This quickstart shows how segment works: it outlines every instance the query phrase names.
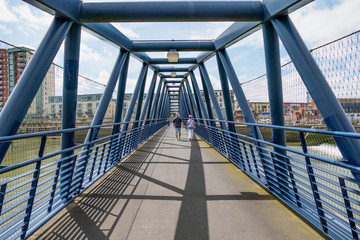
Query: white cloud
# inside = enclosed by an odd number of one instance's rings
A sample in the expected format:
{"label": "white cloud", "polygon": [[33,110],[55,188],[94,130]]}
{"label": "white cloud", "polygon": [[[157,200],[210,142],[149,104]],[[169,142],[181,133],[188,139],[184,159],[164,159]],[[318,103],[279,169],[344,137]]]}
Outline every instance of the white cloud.
{"label": "white cloud", "polygon": [[360,1],[356,0],[340,0],[332,7],[331,7],[323,1],[316,1],[303,8],[298,11],[294,12],[291,16],[294,23],[304,40],[313,47],[325,43],[350,33],[359,29],[360,23],[360,15],[358,12],[360,8]]}
{"label": "white cloud", "polygon": [[106,85],[109,79],[110,75],[110,73],[104,70],[103,70],[98,73],[98,77],[95,80],[95,81]]}
{"label": "white cloud", "polygon": [[14,22],[18,21],[17,17],[10,11],[6,3],[10,1],[0,0],[0,6],[1,12],[0,17],[0,21],[7,22]]}
{"label": "white cloud", "polygon": [[2,25],[0,25],[0,32],[3,34],[8,35],[13,33],[14,32],[10,29],[9,29]]}
{"label": "white cloud", "polygon": [[35,11],[35,12],[30,9],[29,5],[25,4],[23,4],[16,6],[12,7],[12,11],[19,17],[19,21],[23,24],[28,25],[35,30],[39,30],[43,28],[45,26],[49,26],[52,20],[51,16],[43,12],[39,11]]}
{"label": "white cloud", "polygon": [[135,32],[129,27],[125,27],[123,26],[119,23],[113,23],[111,24],[115,27],[122,33],[126,36],[131,39],[137,39],[141,36],[139,34]]}
{"label": "white cloud", "polygon": [[99,62],[102,58],[100,54],[93,49],[91,48],[87,45],[83,43],[82,43],[80,47],[80,63],[85,62]]}
{"label": "white cloud", "polygon": [[191,34],[190,37],[191,40],[214,39],[216,38],[228,28],[232,23],[233,22],[209,22],[211,23],[207,23],[205,28],[201,31],[191,31],[190,34]]}

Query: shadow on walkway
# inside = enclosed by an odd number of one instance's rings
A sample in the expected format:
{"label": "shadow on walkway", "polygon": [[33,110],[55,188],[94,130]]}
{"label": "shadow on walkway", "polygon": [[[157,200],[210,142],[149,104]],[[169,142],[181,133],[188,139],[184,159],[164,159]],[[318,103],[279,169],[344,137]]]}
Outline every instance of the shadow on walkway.
{"label": "shadow on walkway", "polygon": [[[237,238],[237,232],[247,232],[239,229],[238,221],[247,222],[249,217],[261,220],[257,214],[272,213],[268,208],[275,199],[264,191],[252,190],[262,188],[256,187],[244,187],[238,185],[256,185],[244,175],[239,176],[233,165],[226,161],[211,149],[207,149],[207,145],[198,140],[177,142],[165,127],[137,151],[124,161],[112,169],[111,173],[101,179],[89,190],[69,205],[34,234],[30,239],[92,239],[96,240],[107,239],[174,239],[178,240],[193,239],[199,240],[206,239],[225,239],[223,232],[229,234],[226,239],[246,239],[248,238]],[[174,167],[183,171],[173,173],[180,175],[184,185],[166,180],[172,173],[165,172]],[[258,200],[265,210],[261,210],[257,213],[253,211],[258,208]],[[273,226],[264,227],[264,235],[268,235],[267,230]],[[158,214],[148,207],[152,207],[162,212]],[[170,213],[175,213],[175,220],[171,219]],[[232,172],[230,176],[226,175],[229,168]],[[154,191],[154,186],[158,187],[161,191]],[[136,226],[140,222],[147,226]],[[228,181],[232,178],[238,178],[233,182]],[[221,175],[212,176],[214,172]],[[149,229],[155,226],[160,229]],[[140,216],[147,218],[139,220]],[[246,215],[240,217],[244,211]],[[145,231],[141,235],[138,231]],[[253,235],[257,236],[256,229]],[[151,184],[152,190],[148,189]]]}

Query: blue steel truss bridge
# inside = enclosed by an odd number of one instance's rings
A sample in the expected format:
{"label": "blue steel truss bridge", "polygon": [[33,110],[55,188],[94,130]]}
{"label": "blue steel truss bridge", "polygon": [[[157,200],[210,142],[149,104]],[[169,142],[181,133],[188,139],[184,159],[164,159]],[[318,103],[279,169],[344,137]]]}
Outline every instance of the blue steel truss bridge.
{"label": "blue steel truss bridge", "polygon": [[[324,70],[314,51],[308,50],[289,15],[313,0],[214,1],[119,1],[83,2],[79,0],[23,0],[29,4],[54,16],[53,21],[17,83],[0,114],[0,239],[300,239],[359,239],[360,221],[360,134],[356,132],[352,120],[344,109],[345,100],[340,100],[336,90],[327,78],[329,71]],[[79,78],[81,29],[85,29],[118,49],[117,59],[89,126],[76,126]],[[52,62],[64,41],[65,43],[61,121],[61,130],[17,134]],[[269,103],[268,124],[256,122],[257,112],[253,110],[245,89],[252,84],[241,84],[227,49],[257,31],[262,31],[267,75],[252,81],[254,88],[264,86],[257,81],[265,81],[267,87],[259,90]],[[131,40],[110,23],[117,22],[211,22],[229,21],[235,22],[214,40]],[[279,38],[282,41],[305,92],[317,110],[304,112],[299,103],[299,114],[313,116],[317,115],[325,129],[285,125],[288,90],[286,77],[287,66],[281,67]],[[130,55],[142,63],[137,81],[128,105],[124,110]],[[359,34],[355,33],[349,41],[358,43],[349,51],[352,70],[352,89],[359,85]],[[204,63],[210,59],[216,59],[222,96],[220,103]],[[184,124],[181,141],[176,141],[171,121],[174,113],[179,113]],[[114,95],[117,95],[112,123],[103,121]],[[195,123],[194,140],[187,139],[187,122],[190,114]],[[151,58],[147,52],[167,52],[167,58]],[[180,58],[180,52],[201,52],[195,58]],[[324,156],[318,142],[324,143],[323,147],[337,150]],[[356,107],[360,98],[356,92],[348,106]],[[153,72],[147,94],[145,88],[149,69]],[[235,118],[236,109],[241,112],[242,122]],[[200,71],[200,79],[196,79],[195,70]],[[235,110],[232,97],[236,99],[237,105]]]}

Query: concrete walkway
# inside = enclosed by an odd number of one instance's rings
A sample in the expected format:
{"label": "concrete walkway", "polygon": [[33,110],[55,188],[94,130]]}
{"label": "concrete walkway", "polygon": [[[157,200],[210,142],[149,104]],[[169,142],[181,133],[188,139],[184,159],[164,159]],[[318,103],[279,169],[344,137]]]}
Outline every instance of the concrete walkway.
{"label": "concrete walkway", "polygon": [[221,240],[232,239],[287,239],[324,239],[320,235],[244,174],[207,144],[199,139],[188,141],[184,129],[182,141],[176,141],[173,128],[169,127],[162,130],[122,163],[113,168],[111,173],[101,179],[90,189],[35,233],[30,239],[92,239],[96,240],[107,239],[139,239],[164,240],[175,239],[179,240],[188,239],[200,240],[205,239],[217,239]]}

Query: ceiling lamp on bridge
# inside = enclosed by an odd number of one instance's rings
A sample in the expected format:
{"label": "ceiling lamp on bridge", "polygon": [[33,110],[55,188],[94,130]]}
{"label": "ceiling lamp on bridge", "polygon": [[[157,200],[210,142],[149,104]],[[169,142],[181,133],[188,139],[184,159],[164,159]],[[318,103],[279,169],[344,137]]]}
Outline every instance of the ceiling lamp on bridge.
{"label": "ceiling lamp on bridge", "polygon": [[176,72],[171,72],[171,77],[174,77],[172,78],[176,77]]}
{"label": "ceiling lamp on bridge", "polygon": [[168,60],[170,62],[178,62],[179,57],[179,53],[175,50],[177,49],[170,49],[167,54]]}

